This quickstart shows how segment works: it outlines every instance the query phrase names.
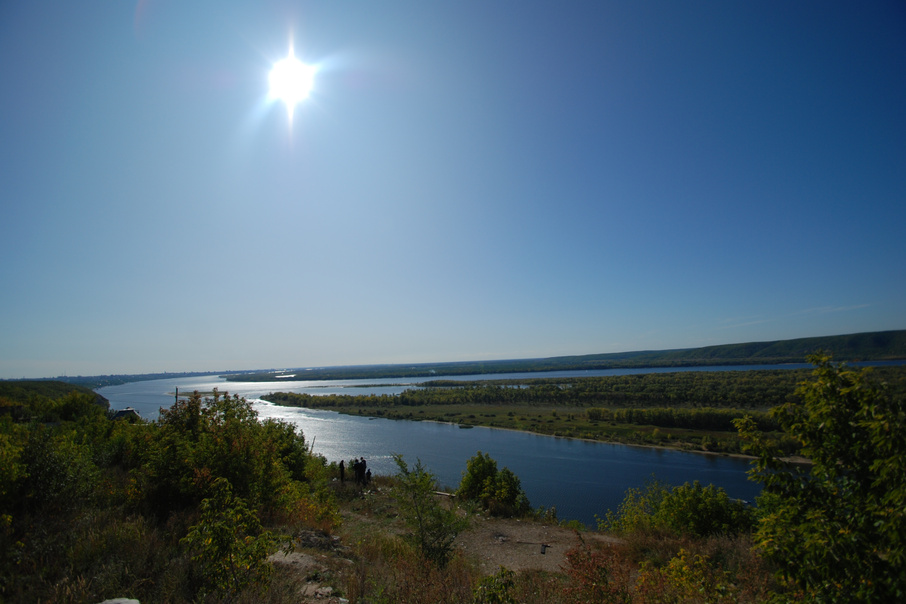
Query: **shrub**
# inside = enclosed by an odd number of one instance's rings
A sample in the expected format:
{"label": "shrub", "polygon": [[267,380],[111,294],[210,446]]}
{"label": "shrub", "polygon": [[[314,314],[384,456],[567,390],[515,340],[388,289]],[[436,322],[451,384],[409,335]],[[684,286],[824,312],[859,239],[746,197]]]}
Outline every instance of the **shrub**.
{"label": "shrub", "polygon": [[449,509],[441,505],[436,498],[437,483],[435,477],[423,467],[419,459],[411,471],[401,455],[394,455],[399,470],[398,475],[399,484],[394,489],[402,517],[412,531],[407,538],[423,557],[440,567],[445,566],[451,556],[454,539],[467,527],[467,520],[459,516],[455,509]]}
{"label": "shrub", "polygon": [[617,513],[608,512],[605,520],[599,520],[599,530],[620,533],[628,533],[640,531],[665,531],[679,535],[706,536],[716,534],[735,534],[750,532],[754,525],[754,511],[740,501],[730,499],[724,490],[713,485],[703,487],[698,481],[671,488],[657,481],[650,483],[645,490],[629,489]]}
{"label": "shrub", "polygon": [[736,425],[759,458],[751,475],[763,483],[770,506],[761,517],[756,539],[762,552],[780,568],[780,576],[811,600],[833,602],[889,602],[906,600],[906,472],[902,472],[906,451],[906,405],[901,394],[869,382],[869,370],[851,371],[844,366],[832,364],[829,356],[815,355],[808,358],[816,367],[811,381],[803,382],[796,391],[797,399],[776,409],[773,414],[783,430],[802,445],[802,454],[813,463],[807,465],[788,464],[748,417]]}
{"label": "shrub", "polygon": [[251,585],[267,586],[272,570],[267,560],[268,555],[277,549],[277,537],[268,531],[263,530],[257,517],[247,506],[243,499],[233,496],[231,487],[227,479],[219,478],[213,483],[213,496],[202,501],[200,520],[181,541],[192,554],[193,561],[201,565],[207,589],[225,595],[234,595]]}
{"label": "shrub", "polygon": [[655,568],[649,565],[644,565],[637,580],[637,593],[640,604],[658,604],[666,602],[706,604],[735,604],[741,601],[739,590],[732,582],[730,576],[718,566],[710,564],[707,556],[691,555],[681,549],[677,556],[662,568]]}
{"label": "shrub", "polygon": [[40,427],[32,431],[22,454],[25,470],[25,476],[23,481],[24,499],[32,509],[45,510],[49,512],[66,510],[89,499],[95,492],[95,487],[98,481],[98,469],[92,461],[89,448],[75,442],[71,435],[57,434],[51,430]]}
{"label": "shrub", "polygon": [[566,553],[566,572],[571,581],[566,591],[574,602],[589,603],[631,603],[631,578],[634,568],[616,547],[592,548],[581,539],[580,545]]}
{"label": "shrub", "polygon": [[496,573],[482,579],[474,591],[474,599],[473,604],[518,604],[513,594],[515,587],[515,573],[501,566]]}
{"label": "shrub", "polygon": [[531,510],[531,506],[522,488],[519,478],[508,468],[498,471],[496,461],[479,450],[476,455],[467,461],[467,466],[456,494],[465,500],[478,502],[493,515],[504,516],[519,516],[528,514]]}

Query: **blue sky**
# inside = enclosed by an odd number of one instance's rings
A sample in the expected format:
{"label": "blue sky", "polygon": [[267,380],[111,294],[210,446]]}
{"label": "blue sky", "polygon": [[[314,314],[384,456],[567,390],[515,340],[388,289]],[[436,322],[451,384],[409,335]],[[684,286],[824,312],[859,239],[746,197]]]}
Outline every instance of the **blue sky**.
{"label": "blue sky", "polygon": [[[515,2],[191,2],[146,0],[133,2],[4,2],[0,9],[0,256],[0,378],[519,358],[684,347],[906,328],[906,10],[901,2]],[[296,57],[318,68],[311,97],[297,106],[290,125],[285,107],[268,99],[268,73],[292,43]]]}

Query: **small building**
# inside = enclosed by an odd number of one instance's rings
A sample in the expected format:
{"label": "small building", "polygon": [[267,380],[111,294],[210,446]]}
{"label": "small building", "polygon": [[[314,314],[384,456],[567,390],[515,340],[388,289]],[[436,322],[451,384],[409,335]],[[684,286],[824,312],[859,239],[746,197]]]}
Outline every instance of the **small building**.
{"label": "small building", "polygon": [[113,415],[112,419],[116,420],[119,419],[124,419],[129,420],[140,419],[140,415],[133,407],[127,407],[118,411]]}

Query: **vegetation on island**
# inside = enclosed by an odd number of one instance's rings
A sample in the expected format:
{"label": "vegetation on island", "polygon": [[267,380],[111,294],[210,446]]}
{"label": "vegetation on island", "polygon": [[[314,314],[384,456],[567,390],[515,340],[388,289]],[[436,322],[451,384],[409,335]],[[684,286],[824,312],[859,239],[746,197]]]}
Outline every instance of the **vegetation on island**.
{"label": "vegetation on island", "polygon": [[[749,452],[756,456],[751,477],[764,483],[764,493],[753,506],[729,498],[721,488],[696,483],[674,486],[656,483],[629,491],[618,510],[602,510],[597,533],[579,532],[557,571],[505,567],[483,571],[479,559],[457,545],[472,525],[496,515],[521,517],[521,522],[563,525],[553,510],[532,510],[516,475],[479,450],[467,463],[456,493],[440,493],[436,478],[418,461],[412,466],[398,456],[396,476],[374,476],[371,481],[341,481],[339,467],[314,454],[303,435],[286,422],[259,419],[247,400],[218,393],[206,398],[196,394],[163,411],[157,421],[114,419],[93,395],[74,391],[55,398],[20,391],[0,401],[0,602],[95,602],[125,596],[145,602],[253,602],[346,601],[356,603],[412,602],[570,604],[585,602],[657,603],[666,602],[892,602],[906,599],[906,477],[906,397],[896,381],[884,383],[882,371],[854,370],[814,356],[815,371],[767,416],[782,439],[762,431],[752,412],[736,420]],[[292,550],[319,561],[315,571],[277,562]],[[785,460],[781,440],[791,439],[810,463],[798,465]],[[323,586],[318,599],[307,590],[312,584]]]}
{"label": "vegetation on island", "polygon": [[[333,410],[349,414],[397,419],[441,421],[467,426],[477,425],[525,431],[555,436],[736,454],[743,453],[744,444],[736,430],[734,421],[748,416],[789,455],[798,452],[798,443],[783,434],[769,410],[796,398],[796,385],[808,377],[809,369],[798,370],[756,370],[738,371],[654,373],[588,378],[543,378],[479,382],[433,381],[396,395],[314,395],[278,392],[262,397],[276,404]],[[898,392],[906,393],[906,366],[873,367],[873,375]]]}

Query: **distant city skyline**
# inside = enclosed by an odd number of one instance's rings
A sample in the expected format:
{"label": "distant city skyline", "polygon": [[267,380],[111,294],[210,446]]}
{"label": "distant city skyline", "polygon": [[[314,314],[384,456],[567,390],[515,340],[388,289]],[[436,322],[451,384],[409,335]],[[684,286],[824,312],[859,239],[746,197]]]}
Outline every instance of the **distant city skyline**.
{"label": "distant city skyline", "polygon": [[[6,3],[0,12],[0,283],[0,378],[38,377],[511,359],[698,347],[906,328],[906,7],[900,2],[594,2],[341,3],[141,0],[134,3]],[[287,108],[269,88],[269,73],[290,51],[313,70],[312,85]]]}

